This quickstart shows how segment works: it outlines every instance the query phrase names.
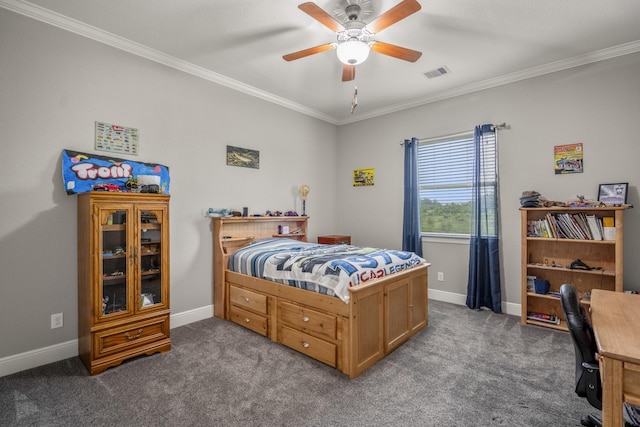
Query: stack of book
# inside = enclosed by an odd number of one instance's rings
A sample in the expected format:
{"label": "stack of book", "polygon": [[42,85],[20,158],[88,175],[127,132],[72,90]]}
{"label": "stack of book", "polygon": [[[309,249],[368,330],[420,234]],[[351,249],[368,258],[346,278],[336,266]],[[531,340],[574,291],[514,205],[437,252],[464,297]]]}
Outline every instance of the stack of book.
{"label": "stack of book", "polygon": [[534,312],[527,312],[527,319],[550,324],[559,325],[560,323],[560,319],[558,316]]}
{"label": "stack of book", "polygon": [[[586,240],[608,240],[612,239],[606,232],[609,225],[611,230],[615,230],[613,223],[613,217],[606,217],[602,218],[595,215],[589,215],[583,212],[571,213],[547,213],[544,218],[528,222],[528,236],[533,237],[560,238]],[[613,234],[613,239],[615,238],[615,234]]]}

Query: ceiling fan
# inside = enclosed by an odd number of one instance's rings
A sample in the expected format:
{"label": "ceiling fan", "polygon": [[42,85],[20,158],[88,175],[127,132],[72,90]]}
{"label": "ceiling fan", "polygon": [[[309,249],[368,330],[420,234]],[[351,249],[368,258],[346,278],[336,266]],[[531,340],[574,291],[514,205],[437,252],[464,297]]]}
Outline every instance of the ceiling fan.
{"label": "ceiling fan", "polygon": [[348,22],[340,23],[331,15],[312,2],[301,3],[298,8],[337,34],[337,42],[324,44],[282,56],[287,62],[330,50],[336,49],[338,57],[343,64],[342,81],[352,81],[355,77],[355,66],[365,61],[371,51],[411,62],[417,61],[421,57],[421,52],[378,41],[372,40],[372,36],[421,9],[421,5],[415,0],[404,0],[399,3],[379,16],[371,22],[367,24],[358,19],[362,8],[357,4],[348,4],[345,9],[345,14],[348,18]]}

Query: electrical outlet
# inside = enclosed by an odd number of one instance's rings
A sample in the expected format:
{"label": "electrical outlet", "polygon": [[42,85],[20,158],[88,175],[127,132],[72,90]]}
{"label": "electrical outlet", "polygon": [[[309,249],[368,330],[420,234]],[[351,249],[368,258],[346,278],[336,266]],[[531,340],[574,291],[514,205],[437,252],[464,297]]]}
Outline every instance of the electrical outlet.
{"label": "electrical outlet", "polygon": [[51,329],[59,328],[63,327],[63,313],[58,313],[56,314],[52,314],[51,317]]}
{"label": "electrical outlet", "polygon": [[438,272],[437,275],[437,280],[440,281],[444,281],[444,273],[442,272]]}

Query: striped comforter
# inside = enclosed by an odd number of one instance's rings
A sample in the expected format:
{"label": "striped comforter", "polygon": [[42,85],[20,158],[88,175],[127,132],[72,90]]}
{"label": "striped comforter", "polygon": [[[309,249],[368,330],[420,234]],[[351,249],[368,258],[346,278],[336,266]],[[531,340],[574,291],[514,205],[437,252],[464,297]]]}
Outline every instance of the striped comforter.
{"label": "striped comforter", "polygon": [[411,252],[344,245],[322,245],[289,239],[274,238],[261,240],[236,251],[230,256],[228,268],[233,271],[320,293],[339,297],[347,304],[349,300],[349,288],[373,279],[399,272],[425,262],[424,259]]}

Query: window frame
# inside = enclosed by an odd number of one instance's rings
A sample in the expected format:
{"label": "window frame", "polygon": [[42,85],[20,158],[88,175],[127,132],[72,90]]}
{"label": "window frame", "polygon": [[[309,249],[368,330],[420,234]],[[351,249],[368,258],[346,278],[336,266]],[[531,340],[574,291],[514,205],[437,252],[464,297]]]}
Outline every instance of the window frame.
{"label": "window frame", "polygon": [[[462,132],[435,137],[422,139],[418,141],[419,161],[420,159],[420,149],[431,144],[443,143],[470,142],[468,149],[471,157],[474,155],[474,131],[471,130]],[[471,232],[471,218],[469,218],[469,232],[465,233],[449,233],[437,231],[421,231],[421,238],[426,238],[431,241],[445,241],[453,242],[457,241],[461,242],[470,240]],[[495,178],[497,183],[498,178],[497,169],[497,133],[493,141],[494,150],[493,154],[496,165],[496,173]],[[420,165],[418,168],[418,185],[422,190],[423,182]],[[471,189],[473,177],[473,163],[471,163],[471,170],[468,175],[471,181],[467,184]],[[420,204],[424,198],[420,197]],[[472,194],[470,202],[473,201]],[[461,184],[458,180],[457,184]]]}

